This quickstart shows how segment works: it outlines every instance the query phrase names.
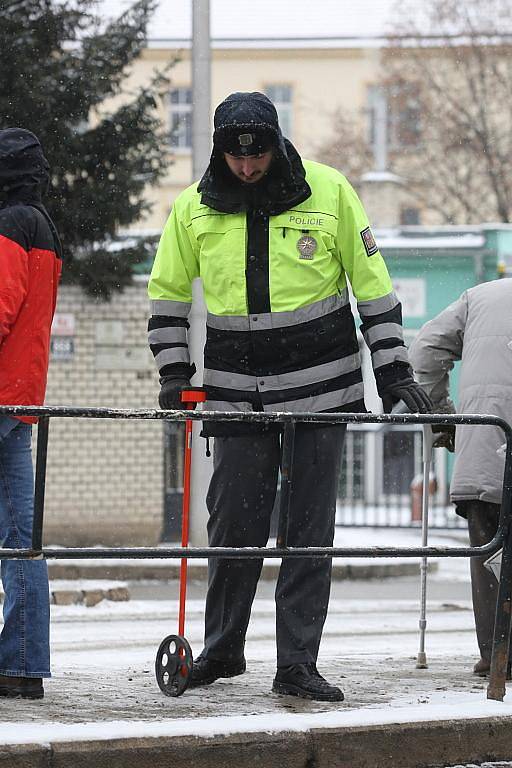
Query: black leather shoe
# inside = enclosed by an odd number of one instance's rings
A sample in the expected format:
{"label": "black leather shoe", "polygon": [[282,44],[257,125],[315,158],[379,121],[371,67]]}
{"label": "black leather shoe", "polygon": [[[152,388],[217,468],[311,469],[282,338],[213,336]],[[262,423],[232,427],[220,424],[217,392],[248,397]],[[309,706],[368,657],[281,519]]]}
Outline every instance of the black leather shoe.
{"label": "black leather shoe", "polygon": [[[473,666],[473,673],[481,677],[489,677],[490,673],[490,661],[482,658]],[[507,665],[506,676],[507,681],[512,679],[512,666],[510,661]]]}
{"label": "black leather shoe", "polygon": [[18,677],[12,676],[0,675],[0,697],[32,699],[41,699],[45,696],[42,682],[42,678]]}
{"label": "black leather shoe", "polygon": [[231,661],[226,661],[210,659],[203,657],[199,657],[194,661],[192,670],[190,675],[188,687],[190,688],[208,685],[220,678],[229,678],[243,674],[246,670],[246,661],[243,656],[242,659]]}
{"label": "black leather shoe", "polygon": [[286,667],[278,667],[276,675],[273,683],[272,691],[276,693],[297,696],[302,698],[323,701],[344,701],[344,695],[341,689],[327,682],[318,672],[314,663],[298,664]]}

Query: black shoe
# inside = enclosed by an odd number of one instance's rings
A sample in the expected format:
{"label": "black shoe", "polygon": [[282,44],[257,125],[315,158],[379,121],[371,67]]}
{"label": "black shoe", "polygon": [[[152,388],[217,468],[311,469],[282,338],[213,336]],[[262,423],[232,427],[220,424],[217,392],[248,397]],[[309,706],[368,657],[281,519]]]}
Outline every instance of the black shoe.
{"label": "black shoe", "polygon": [[232,661],[226,661],[210,659],[200,656],[193,664],[193,668],[190,675],[188,687],[190,688],[208,685],[220,678],[229,678],[243,674],[246,670],[246,662],[245,658]]}
{"label": "black shoe", "polygon": [[[482,658],[474,665],[473,669],[473,673],[481,677],[489,677],[490,673],[490,661]],[[512,667],[511,662],[508,662],[506,672],[506,679],[511,681],[512,677]]]}
{"label": "black shoe", "polygon": [[273,683],[272,691],[276,693],[297,696],[302,698],[323,701],[344,701],[344,695],[341,689],[327,682],[318,672],[314,663],[298,664],[286,667],[278,667],[276,675]]}
{"label": "black shoe", "polygon": [[0,675],[0,697],[34,699],[41,699],[45,696],[42,682],[42,678],[19,677]]}

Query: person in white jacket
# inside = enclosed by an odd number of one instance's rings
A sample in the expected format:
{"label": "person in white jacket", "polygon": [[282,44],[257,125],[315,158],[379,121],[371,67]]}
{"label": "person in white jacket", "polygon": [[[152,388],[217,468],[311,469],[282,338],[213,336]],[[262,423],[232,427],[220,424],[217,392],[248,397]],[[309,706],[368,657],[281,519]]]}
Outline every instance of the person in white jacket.
{"label": "person in white jacket", "polygon": [[[434,404],[434,412],[455,412],[454,406],[449,397],[449,375],[456,361],[461,360],[458,393],[458,411],[462,413],[493,414],[512,424],[512,279],[505,278],[478,285],[464,292],[460,298],[423,326],[410,347],[409,356],[417,380],[429,394]],[[455,437],[455,460],[449,494],[458,514],[467,519],[471,546],[480,546],[491,540],[496,533],[502,499],[504,464],[504,455],[500,448],[505,441],[501,428],[488,425],[457,425]],[[483,565],[484,558],[471,558],[472,598],[480,657],[473,670],[479,676],[487,676],[490,668],[498,584],[495,578]],[[510,679],[510,662],[507,675]]]}

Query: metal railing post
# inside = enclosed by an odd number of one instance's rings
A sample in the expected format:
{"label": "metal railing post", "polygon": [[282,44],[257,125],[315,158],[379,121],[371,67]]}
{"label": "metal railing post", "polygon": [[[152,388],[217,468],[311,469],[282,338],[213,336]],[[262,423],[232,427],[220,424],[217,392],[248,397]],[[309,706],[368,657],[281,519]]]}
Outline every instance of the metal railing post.
{"label": "metal railing post", "polygon": [[[429,510],[430,488],[430,474],[432,458],[433,439],[431,425],[423,425],[423,443],[422,447],[423,459],[423,484],[422,507],[422,546],[427,548],[428,542]],[[428,559],[425,555],[421,560],[420,567],[420,617],[419,621],[420,637],[419,649],[417,659],[416,668],[422,669],[428,667],[427,659],[425,649],[425,636],[427,623],[426,614],[427,579],[428,567]]]}
{"label": "metal railing post", "polygon": [[32,538],[32,549],[39,552],[42,550],[43,528],[46,476],[47,454],[49,424],[50,416],[43,415],[38,418],[36,457],[35,481],[34,494],[34,508]]}
{"label": "metal railing post", "polygon": [[287,548],[288,526],[291,499],[291,490],[295,433],[295,423],[292,421],[286,421],[284,425],[281,466],[281,484],[278,529],[276,541],[276,547]]}
{"label": "metal railing post", "polygon": [[512,593],[512,528],[511,524],[512,502],[512,441],[507,433],[507,444],[502,503],[499,528],[503,530],[503,548],[497,602],[489,684],[487,690],[487,699],[503,701],[506,691],[505,685],[510,648]]}

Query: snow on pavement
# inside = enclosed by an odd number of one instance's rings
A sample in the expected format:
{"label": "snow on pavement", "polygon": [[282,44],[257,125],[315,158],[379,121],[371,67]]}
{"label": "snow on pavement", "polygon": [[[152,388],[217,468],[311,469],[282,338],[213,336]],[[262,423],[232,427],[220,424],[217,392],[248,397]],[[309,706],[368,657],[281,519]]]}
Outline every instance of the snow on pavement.
{"label": "snow on pavement", "polygon": [[[351,582],[342,585],[346,599],[332,599],[319,657],[319,670],[345,690],[344,703],[314,702],[271,694],[270,690],[275,670],[274,608],[272,599],[256,599],[246,647],[248,670],[245,675],[186,692],[179,698],[167,698],[158,689],[154,675],[154,661],[158,645],[165,636],[177,632],[177,595],[163,600],[132,600],[123,604],[104,601],[91,609],[80,606],[52,606],[52,643],[53,679],[45,682],[46,697],[41,701],[10,700],[0,716],[0,743],[43,743],[59,740],[118,738],[141,736],[232,733],[239,731],[273,731],[423,721],[512,715],[512,690],[503,703],[486,701],[486,681],[472,675],[471,669],[477,655],[471,601],[450,598],[450,583],[456,578],[469,580],[467,559],[442,560],[438,573],[429,577],[446,582],[446,600],[429,601],[426,649],[429,668],[417,670],[415,664],[418,647],[419,591],[400,596],[399,580],[388,580],[389,592],[386,599],[351,599]],[[193,599],[188,602],[186,634],[196,655],[202,644],[204,599]],[[369,544],[374,532],[357,531],[349,545]],[[387,531],[385,535],[411,547],[412,543],[404,531]]]}

